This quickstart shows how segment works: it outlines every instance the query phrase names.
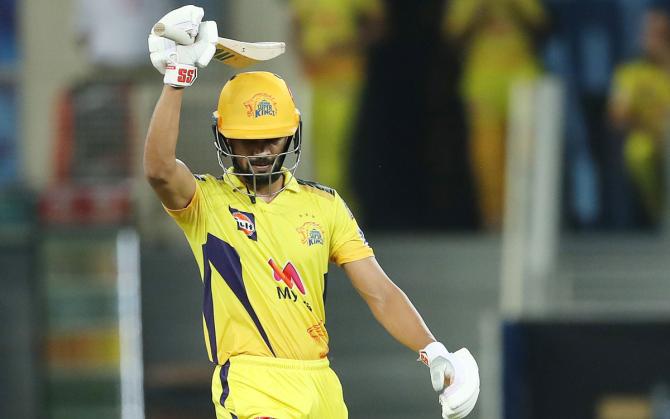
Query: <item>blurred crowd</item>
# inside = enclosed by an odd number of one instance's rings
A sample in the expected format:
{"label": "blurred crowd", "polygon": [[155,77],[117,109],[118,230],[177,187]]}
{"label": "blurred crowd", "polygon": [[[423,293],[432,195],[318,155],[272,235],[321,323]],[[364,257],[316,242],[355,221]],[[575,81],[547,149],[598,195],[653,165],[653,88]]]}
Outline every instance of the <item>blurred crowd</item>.
{"label": "blurred crowd", "polygon": [[[292,17],[289,47],[297,52],[300,70],[311,91],[310,109],[302,109],[311,129],[307,136],[315,180],[338,189],[359,215],[362,223],[368,230],[473,230],[500,231],[504,213],[510,93],[519,81],[533,82],[552,76],[560,81],[564,91],[562,177],[562,226],[572,230],[659,229],[665,210],[665,150],[670,92],[670,0],[431,0],[410,3],[397,0],[289,0],[283,3]],[[92,64],[104,67],[147,67],[145,44],[129,40],[145,36],[146,28],[163,10],[189,2],[170,0],[104,1],[74,1],[77,38]],[[4,76],[0,101],[0,184],[10,184],[19,177],[16,119],[17,94]],[[3,70],[18,61],[14,0],[2,0],[2,23],[0,33],[4,46],[0,58]],[[88,161],[90,171],[101,169],[92,145],[84,156],[59,156],[59,165]],[[73,87],[69,103],[56,112],[71,112],[79,101],[86,102],[86,86]],[[225,14],[224,2],[198,2],[213,16]],[[58,144],[76,139],[79,127],[67,126]],[[118,92],[110,92],[110,106],[119,106]],[[120,158],[121,164],[128,166],[129,158]],[[128,42],[117,41],[121,32]]]}
{"label": "blurred crowd", "polygon": [[517,0],[452,0],[408,5],[395,1],[385,1],[384,32],[368,49],[366,77],[356,119],[352,121],[350,158],[341,160],[343,173],[347,162],[351,174],[350,187],[355,191],[368,227],[383,229],[472,229],[499,230],[504,213],[507,135],[510,95],[516,83],[552,76],[558,78],[564,88],[562,219],[564,227],[575,230],[658,229],[662,220],[665,196],[664,175],[669,100],[670,6],[666,0],[640,1],[591,0],[587,1]]}

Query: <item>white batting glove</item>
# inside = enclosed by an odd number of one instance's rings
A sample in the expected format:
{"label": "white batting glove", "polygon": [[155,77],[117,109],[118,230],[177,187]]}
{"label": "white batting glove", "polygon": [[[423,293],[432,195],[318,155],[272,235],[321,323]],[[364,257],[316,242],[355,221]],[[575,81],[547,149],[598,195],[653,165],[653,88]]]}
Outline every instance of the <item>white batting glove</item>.
{"label": "white batting glove", "polygon": [[468,350],[463,348],[453,354],[449,352],[442,343],[433,342],[420,351],[418,359],[430,368],[431,380],[434,390],[439,393],[439,401],[442,407],[442,418],[447,419],[459,419],[464,418],[474,409],[479,393],[480,380],[477,363]]}
{"label": "white batting glove", "polygon": [[182,45],[188,45],[193,44],[198,33],[199,26],[204,16],[204,8],[188,5],[171,11],[164,16],[156,23],[152,29],[153,34],[159,36],[163,36],[176,42]]}
{"label": "white batting glove", "polygon": [[[183,33],[195,36],[190,45],[181,45],[171,39],[163,37],[175,33],[172,29],[162,37],[154,34],[149,35],[148,42],[152,64],[164,77],[164,83],[176,87],[190,87],[197,78],[198,67],[203,68],[209,64],[215,52],[215,45],[218,39],[218,33],[216,21],[199,22],[202,17],[202,9],[191,6],[186,6],[169,13],[159,23],[165,20],[170,21],[167,17],[176,12],[191,10],[191,13],[183,17],[191,20],[182,21]],[[200,9],[197,14],[193,9]],[[197,26],[193,26],[194,22],[198,22]]]}

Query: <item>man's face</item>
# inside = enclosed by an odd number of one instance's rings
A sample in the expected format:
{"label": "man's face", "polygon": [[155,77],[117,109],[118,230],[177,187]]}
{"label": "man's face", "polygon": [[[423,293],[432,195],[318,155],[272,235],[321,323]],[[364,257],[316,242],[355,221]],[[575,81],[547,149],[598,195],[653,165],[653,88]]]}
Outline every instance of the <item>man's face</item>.
{"label": "man's face", "polygon": [[644,27],[642,35],[642,42],[645,53],[653,59],[662,54],[665,54],[670,45],[670,20],[667,15],[658,11],[652,10],[646,13],[644,19]]}
{"label": "man's face", "polygon": [[[254,174],[257,188],[265,186],[275,182],[282,176],[279,172],[283,163],[284,158],[277,158],[276,155],[285,152],[288,136],[279,138],[262,140],[249,140],[229,139],[231,150],[234,155],[247,156],[249,158],[233,157],[233,165],[236,172],[244,174]],[[250,176],[241,176],[241,179],[247,184],[253,186],[254,182],[254,177]]]}

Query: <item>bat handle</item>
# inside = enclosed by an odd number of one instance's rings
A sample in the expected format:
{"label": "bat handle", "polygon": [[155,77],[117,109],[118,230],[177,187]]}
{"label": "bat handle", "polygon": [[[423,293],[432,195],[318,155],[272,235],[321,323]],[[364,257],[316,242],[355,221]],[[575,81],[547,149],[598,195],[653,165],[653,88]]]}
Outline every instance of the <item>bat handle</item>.
{"label": "bat handle", "polygon": [[188,45],[193,44],[194,40],[195,39],[191,38],[187,32],[170,25],[166,25],[161,22],[159,22],[154,25],[153,29],[153,33],[158,36],[166,38],[172,40],[181,45]]}

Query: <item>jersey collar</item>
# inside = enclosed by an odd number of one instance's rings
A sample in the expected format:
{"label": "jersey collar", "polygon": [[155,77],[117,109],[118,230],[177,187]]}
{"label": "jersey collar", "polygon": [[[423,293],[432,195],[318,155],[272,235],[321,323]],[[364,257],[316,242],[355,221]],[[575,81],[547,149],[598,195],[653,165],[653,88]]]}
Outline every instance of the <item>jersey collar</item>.
{"label": "jersey collar", "polygon": [[285,190],[287,190],[292,192],[296,192],[296,193],[300,191],[300,187],[295,177],[291,172],[284,168],[282,168],[283,173],[284,177],[284,181],[286,186]]}

